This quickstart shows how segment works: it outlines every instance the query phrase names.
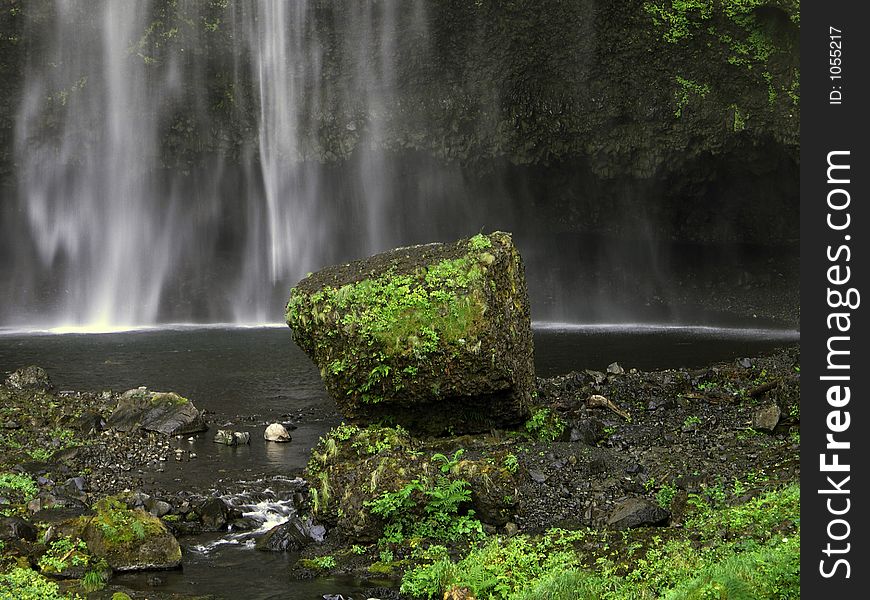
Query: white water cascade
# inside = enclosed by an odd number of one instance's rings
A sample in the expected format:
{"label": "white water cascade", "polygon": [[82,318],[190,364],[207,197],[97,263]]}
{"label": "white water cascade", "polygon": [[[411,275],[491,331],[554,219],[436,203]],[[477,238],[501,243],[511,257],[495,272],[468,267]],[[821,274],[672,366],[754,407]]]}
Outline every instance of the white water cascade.
{"label": "white water cascade", "polygon": [[[17,121],[15,151],[20,168],[18,186],[25,230],[18,233],[34,255],[14,267],[10,306],[19,306],[0,319],[44,326],[104,330],[176,321],[259,323],[279,321],[289,285],[330,260],[337,229],[354,238],[344,242],[357,255],[378,251],[398,241],[383,213],[391,195],[387,181],[388,160],[376,149],[394,85],[396,14],[401,5],[422,21],[420,3],[363,3],[349,11],[340,26],[348,42],[339,68],[357,70],[341,76],[350,84],[324,89],[324,52],[312,1],[268,0],[230,3],[220,18],[209,14],[201,0],[181,0],[173,10],[180,28],[167,28],[167,3],[137,0],[57,0],[49,23],[40,23],[43,43],[29,52],[23,98]],[[208,119],[213,88],[206,66],[210,30],[229,30],[235,62],[226,111],[256,116],[255,134],[239,156],[198,157],[199,164],[167,164],[166,139],[184,141],[203,135],[220,136]],[[336,208],[321,186],[333,176],[317,158],[317,124],[334,118],[328,111],[351,108],[373,116],[364,125],[351,119],[336,126],[357,136],[359,164],[351,205]],[[194,103],[195,120],[179,117]]]}

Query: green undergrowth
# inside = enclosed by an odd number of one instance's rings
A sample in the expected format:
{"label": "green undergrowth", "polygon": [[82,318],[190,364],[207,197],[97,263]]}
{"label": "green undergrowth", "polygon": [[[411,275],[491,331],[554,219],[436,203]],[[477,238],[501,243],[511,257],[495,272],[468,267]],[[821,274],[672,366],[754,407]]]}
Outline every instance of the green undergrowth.
{"label": "green undergrowth", "polygon": [[6,572],[0,574],[0,600],[65,600],[70,597],[61,593],[57,584],[28,568],[15,567]]}
{"label": "green undergrowth", "polygon": [[689,495],[690,512],[684,528],[641,529],[624,532],[584,530],[579,531],[551,530],[539,538],[522,535],[507,539],[492,538],[457,562],[444,555],[407,571],[402,580],[402,592],[414,598],[435,598],[451,588],[466,588],[479,600],[740,600],[795,599],[800,597],[800,493],[797,483],[785,488],[769,491],[740,505],[716,507],[705,496]]}

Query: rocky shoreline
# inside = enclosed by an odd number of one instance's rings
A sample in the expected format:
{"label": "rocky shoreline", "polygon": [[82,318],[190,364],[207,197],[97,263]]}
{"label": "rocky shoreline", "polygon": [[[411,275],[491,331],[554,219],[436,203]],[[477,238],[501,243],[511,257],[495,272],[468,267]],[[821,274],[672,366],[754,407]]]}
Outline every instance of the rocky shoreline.
{"label": "rocky shoreline", "polygon": [[[264,549],[299,552],[292,575],[300,578],[344,574],[393,583],[376,591],[381,598],[398,597],[399,577],[428,560],[419,549],[443,545],[456,560],[489,536],[540,536],[555,527],[570,531],[630,531],[629,540],[649,534],[692,539],[686,523],[693,510],[692,498],[705,497],[727,505],[740,504],[799,480],[799,347],[794,345],[765,356],[744,358],[698,370],[626,371],[614,363],[604,372],[584,371],[536,381],[537,406],[530,420],[517,430],[495,430],[483,435],[417,439],[398,428],[334,429],[314,449],[306,473],[288,473],[287,495],[296,509],[280,535],[274,531]],[[205,531],[251,531],[259,527],[211,490],[164,491],[145,484],[146,475],[170,461],[189,459],[183,437],[136,429],[125,433],[108,427],[121,396],[109,393],[52,391],[48,379],[22,377],[18,371],[0,387],[0,427],[4,488],[0,490],[2,570],[26,564],[58,580],[62,590],[82,590],[84,572],[53,574],[43,566],[65,522],[93,514],[97,502],[116,498],[126,510],[149,515],[180,539]],[[385,539],[385,527],[395,523],[387,511],[372,515],[372,505],[416,481],[431,481],[431,489],[419,484],[409,497],[425,497],[443,483],[462,481],[467,492],[448,516],[467,525],[467,534],[435,541],[407,528],[403,536]],[[33,482],[32,490],[13,489],[10,477]],[[118,590],[136,598],[141,593],[110,585],[92,597]],[[584,560],[601,559],[601,548],[591,549]],[[335,500],[324,509],[324,485]],[[364,526],[348,516],[371,516]],[[411,515],[425,505],[405,506]],[[782,523],[784,530],[794,531],[795,523]],[[356,480],[341,475],[353,470]],[[158,586],[147,597],[159,597]]]}

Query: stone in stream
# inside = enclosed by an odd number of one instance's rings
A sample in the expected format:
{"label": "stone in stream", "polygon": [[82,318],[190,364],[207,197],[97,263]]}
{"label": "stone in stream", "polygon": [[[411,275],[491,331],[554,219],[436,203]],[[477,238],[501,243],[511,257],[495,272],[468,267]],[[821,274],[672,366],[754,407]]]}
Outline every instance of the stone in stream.
{"label": "stone in stream", "polygon": [[268,441],[277,442],[290,442],[292,438],[285,426],[279,423],[272,423],[264,430],[264,439]]}
{"label": "stone in stream", "polygon": [[139,428],[149,431],[154,431],[170,436],[204,431],[208,428],[200,411],[187,399],[173,392],[152,392],[143,387],[125,392],[119,399],[117,406],[109,418],[107,426],[119,431],[129,431]]}
{"label": "stone in stream", "polygon": [[213,440],[214,442],[230,446],[247,445],[250,441],[250,433],[230,430],[222,429],[217,431]]}
{"label": "stone in stream", "polygon": [[411,430],[434,434],[478,432],[519,425],[526,417],[534,388],[533,354],[529,307],[522,260],[508,233],[498,232],[446,244],[437,243],[398,249],[352,263],[329,267],[306,277],[292,290],[285,314],[296,342],[318,365],[325,384],[343,414],[351,421],[366,424],[388,419]]}

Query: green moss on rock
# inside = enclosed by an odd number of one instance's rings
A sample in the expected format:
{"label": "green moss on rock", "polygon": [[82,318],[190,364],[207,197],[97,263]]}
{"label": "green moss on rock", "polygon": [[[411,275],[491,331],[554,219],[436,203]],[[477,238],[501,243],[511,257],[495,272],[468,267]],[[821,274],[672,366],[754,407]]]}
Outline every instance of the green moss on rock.
{"label": "green moss on rock", "polygon": [[485,430],[493,426],[517,424],[524,418],[534,383],[529,310],[522,261],[508,234],[499,232],[447,244],[432,244],[399,249],[356,262],[327,268],[304,279],[291,292],[285,316],[296,341],[318,366],[327,388],[347,417],[364,423],[387,419],[405,426],[433,433]]}
{"label": "green moss on rock", "polygon": [[91,517],[81,517],[82,533],[91,554],[105,559],[112,568],[119,571],[175,568],[181,564],[181,549],[177,541],[161,520],[140,509],[131,510],[117,498],[109,497],[101,500],[93,507],[97,514]]}

